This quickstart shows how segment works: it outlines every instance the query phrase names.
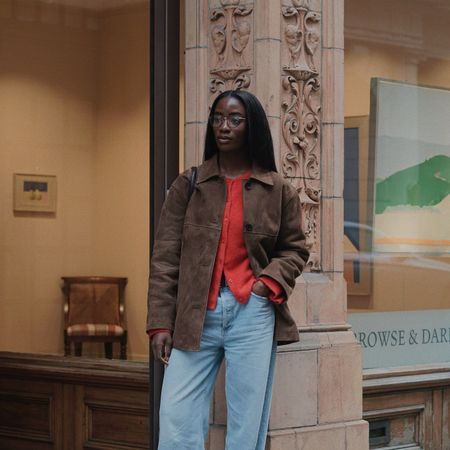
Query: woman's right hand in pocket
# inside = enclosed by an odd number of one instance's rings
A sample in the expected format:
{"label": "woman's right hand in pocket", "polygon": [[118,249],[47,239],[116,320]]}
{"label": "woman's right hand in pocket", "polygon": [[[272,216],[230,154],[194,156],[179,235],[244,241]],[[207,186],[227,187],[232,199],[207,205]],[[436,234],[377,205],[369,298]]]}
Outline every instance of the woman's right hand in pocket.
{"label": "woman's right hand in pocket", "polygon": [[166,366],[169,362],[170,355],[172,348],[172,338],[170,332],[160,332],[152,337],[152,349],[155,360],[159,360],[161,362]]}
{"label": "woman's right hand in pocket", "polygon": [[271,292],[269,288],[265,285],[265,283],[260,280],[258,280],[253,284],[252,288],[252,292],[257,295],[261,297],[265,297],[268,298]]}

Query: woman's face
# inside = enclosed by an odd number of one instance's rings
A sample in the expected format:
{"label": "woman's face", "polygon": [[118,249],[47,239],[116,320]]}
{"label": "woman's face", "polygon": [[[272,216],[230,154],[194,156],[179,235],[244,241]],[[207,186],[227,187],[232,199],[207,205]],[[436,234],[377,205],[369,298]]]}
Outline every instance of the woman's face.
{"label": "woman's face", "polygon": [[213,130],[217,146],[220,152],[239,152],[246,151],[247,133],[247,120],[244,105],[238,99],[231,97],[223,97],[217,104],[213,116]]}

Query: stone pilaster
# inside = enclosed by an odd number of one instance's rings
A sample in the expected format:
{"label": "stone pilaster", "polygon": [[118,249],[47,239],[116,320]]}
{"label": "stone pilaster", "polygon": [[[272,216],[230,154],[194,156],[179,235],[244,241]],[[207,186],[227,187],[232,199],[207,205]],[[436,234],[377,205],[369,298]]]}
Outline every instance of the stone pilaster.
{"label": "stone pilaster", "polygon": [[209,102],[208,75],[208,48],[210,44],[209,23],[209,7],[208,0],[185,0],[184,14],[185,30],[185,102],[185,122],[184,126],[185,138],[185,167],[188,168],[201,162],[203,153],[204,141]]}
{"label": "stone pilaster", "polygon": [[[368,448],[367,422],[362,421],[362,377],[361,352],[346,320],[346,288],[343,276],[343,29],[344,0],[186,0],[186,167],[200,162],[208,107],[217,93],[228,88],[246,89],[256,94],[265,108],[273,135],[279,171],[297,188],[302,204],[301,218],[311,256],[307,270],[298,280],[290,305],[301,333],[301,340],[298,344],[279,347],[276,377],[268,438],[268,448],[284,450],[364,450]],[[226,410],[223,389],[223,376],[219,378],[211,414],[210,450],[220,450],[223,446],[226,423]]]}

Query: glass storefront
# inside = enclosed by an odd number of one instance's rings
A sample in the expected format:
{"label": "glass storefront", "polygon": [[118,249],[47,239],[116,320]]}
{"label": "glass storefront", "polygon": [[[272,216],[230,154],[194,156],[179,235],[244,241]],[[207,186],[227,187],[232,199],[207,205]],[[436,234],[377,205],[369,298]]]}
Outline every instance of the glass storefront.
{"label": "glass storefront", "polygon": [[[144,0],[0,0],[0,335],[0,351],[32,353],[63,354],[64,307],[61,276],[115,276],[129,278],[125,293],[125,311],[128,330],[128,355],[135,359],[148,359],[148,339],[143,331],[146,306],[149,248],[149,0]],[[103,355],[103,347],[83,347],[83,355]],[[14,181],[20,181],[25,174],[24,192],[14,191]],[[49,195],[53,201],[44,209],[38,209]]]}
{"label": "glass storefront", "polygon": [[364,352],[364,368],[385,367],[450,361],[450,27],[450,4],[444,1],[406,0],[389,1],[345,0],[345,187],[344,274],[347,281],[349,320]]}

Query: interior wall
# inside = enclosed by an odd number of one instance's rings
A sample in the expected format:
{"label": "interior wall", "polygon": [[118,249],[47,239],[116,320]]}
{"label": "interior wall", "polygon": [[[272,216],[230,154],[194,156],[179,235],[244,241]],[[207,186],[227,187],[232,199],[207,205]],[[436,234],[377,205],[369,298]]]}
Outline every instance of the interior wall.
{"label": "interior wall", "polygon": [[401,81],[441,87],[450,88],[450,46],[448,28],[450,17],[450,9],[448,5],[431,7],[426,0],[379,0],[375,3],[371,0],[345,0],[345,40],[344,85],[345,89],[344,105],[345,117],[368,115],[370,107],[370,78],[376,76]]}
{"label": "interior wall", "polygon": [[[62,297],[60,287],[60,277],[67,274],[90,273],[93,269],[92,257],[94,213],[93,195],[95,188],[93,181],[95,137],[97,35],[93,17],[83,17],[77,9],[64,9],[40,8],[33,2],[14,3],[2,1],[0,5],[0,301],[0,349],[20,352],[63,353],[63,334]],[[13,212],[13,173],[51,174],[57,176],[57,210],[55,215]],[[85,26],[88,18],[92,26]]]}
{"label": "interior wall", "polygon": [[[34,1],[0,0],[0,351],[63,354],[63,301],[60,276],[91,275],[127,276],[126,306],[129,335],[129,358],[147,358],[148,341],[145,333],[145,321],[148,262],[149,149],[148,108],[148,8],[132,6],[128,9],[101,13]],[[57,176],[57,214],[13,213],[13,173],[51,174]]]}
{"label": "interior wall", "polygon": [[103,13],[100,21],[99,60],[99,85],[97,146],[95,158],[95,212],[94,267],[99,274],[129,277],[126,289],[126,316],[128,327],[129,351],[132,358],[148,358],[148,340],[145,329],[149,252],[149,64],[149,9],[146,1],[143,5]]}
{"label": "interior wall", "polygon": [[344,65],[345,69],[344,82],[344,109],[345,117],[360,116],[369,115],[370,109],[370,84],[371,78],[375,76],[395,80],[401,80],[407,82],[416,82],[415,77],[411,75],[411,71],[408,71],[407,57],[401,49],[392,48],[375,44],[369,45],[360,42],[348,40],[346,43]]}

